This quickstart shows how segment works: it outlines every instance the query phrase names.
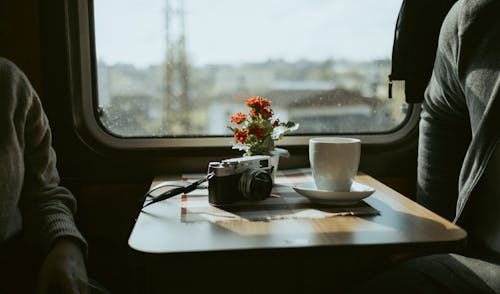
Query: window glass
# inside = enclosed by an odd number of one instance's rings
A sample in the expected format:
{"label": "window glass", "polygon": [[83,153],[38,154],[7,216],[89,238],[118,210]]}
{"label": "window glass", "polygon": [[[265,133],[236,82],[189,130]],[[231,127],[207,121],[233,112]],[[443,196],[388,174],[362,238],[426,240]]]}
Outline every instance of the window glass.
{"label": "window glass", "polygon": [[282,120],[291,120],[300,124],[300,128],[294,134],[327,134],[387,132],[396,128],[403,122],[407,114],[407,107],[402,96],[395,94],[393,99],[387,99],[387,86],[395,23],[402,0],[149,0],[94,0],[93,7],[94,16],[99,118],[103,126],[113,134],[125,137],[166,137],[231,135],[227,127],[231,114],[240,111],[246,112],[245,99],[254,96],[261,96],[270,100],[275,114]]}

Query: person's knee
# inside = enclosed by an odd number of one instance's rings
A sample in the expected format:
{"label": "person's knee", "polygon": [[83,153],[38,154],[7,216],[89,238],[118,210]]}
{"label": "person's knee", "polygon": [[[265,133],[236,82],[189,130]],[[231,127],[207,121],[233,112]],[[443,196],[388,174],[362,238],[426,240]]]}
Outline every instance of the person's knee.
{"label": "person's knee", "polygon": [[448,254],[437,254],[427,256],[419,257],[403,262],[384,272],[374,277],[356,289],[356,293],[378,290],[391,293],[403,292],[406,293],[441,293],[445,292],[458,293],[494,293],[489,284],[465,265],[457,260],[456,256]]}

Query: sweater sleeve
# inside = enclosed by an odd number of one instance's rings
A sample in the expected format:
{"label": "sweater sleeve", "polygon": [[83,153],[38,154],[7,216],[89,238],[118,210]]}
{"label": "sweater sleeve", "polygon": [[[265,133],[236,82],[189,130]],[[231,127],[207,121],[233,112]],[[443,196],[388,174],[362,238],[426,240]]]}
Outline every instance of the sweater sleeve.
{"label": "sweater sleeve", "polygon": [[462,164],[470,139],[470,129],[466,102],[457,75],[457,51],[459,7],[460,3],[457,3],[451,10],[444,22],[441,31],[432,76],[426,91],[421,114],[418,156],[417,183],[417,201],[423,205],[450,220],[454,219],[456,203],[458,195],[458,180]]}
{"label": "sweater sleeve", "polygon": [[21,200],[24,208],[23,215],[24,228],[28,235],[40,244],[44,252],[49,251],[55,240],[62,237],[70,237],[77,241],[86,255],[87,243],[75,225],[74,218],[76,211],[76,200],[69,190],[59,185],[60,180],[56,166],[56,156],[51,144],[51,134],[48,120],[44,112],[40,101],[36,93],[29,83],[25,80],[29,98],[24,133],[24,152],[25,174]]}
{"label": "sweater sleeve", "polygon": [[500,6],[500,2],[495,0],[471,0],[457,2],[450,11],[443,24],[441,31],[432,77],[428,86],[421,116],[417,178],[418,182],[417,197],[419,202],[451,220],[458,221],[473,190],[481,178],[490,157],[500,138],[498,127],[500,123],[500,60],[497,55],[500,50],[500,22],[497,16]]}

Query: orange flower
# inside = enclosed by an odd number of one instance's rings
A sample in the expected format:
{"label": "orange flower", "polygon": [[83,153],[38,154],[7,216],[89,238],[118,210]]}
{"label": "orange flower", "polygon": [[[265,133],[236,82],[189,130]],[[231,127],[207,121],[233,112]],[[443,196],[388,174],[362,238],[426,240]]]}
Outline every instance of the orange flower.
{"label": "orange flower", "polygon": [[231,122],[236,124],[240,124],[246,120],[247,116],[247,115],[241,112],[238,112],[231,116],[230,120]]}
{"label": "orange flower", "polygon": [[272,117],[273,113],[272,110],[264,109],[251,109],[249,112],[250,116],[253,116],[262,115],[262,117],[266,119]]}
{"label": "orange flower", "polygon": [[268,118],[272,117],[273,113],[272,110],[265,109],[261,109],[260,113],[264,118]]}
{"label": "orange flower", "polygon": [[271,106],[270,102],[267,99],[260,96],[255,96],[251,98],[249,98],[247,99],[246,104],[248,106],[257,109],[263,109]]}
{"label": "orange flower", "polygon": [[257,125],[250,125],[248,128],[248,134],[250,135],[254,135],[259,139],[261,139],[262,138],[264,133],[264,129],[261,127]]}
{"label": "orange flower", "polygon": [[273,119],[273,112],[270,101],[260,96],[254,96],[246,100],[246,104],[250,109],[248,114],[241,112],[237,112],[230,117],[230,122],[238,125],[237,127],[227,126],[232,131],[234,136],[235,146],[241,150],[245,150],[247,155],[266,154],[270,154],[275,147],[275,141],[279,140],[285,135],[299,126],[292,122],[281,122],[278,118]]}
{"label": "orange flower", "polygon": [[238,142],[242,143],[246,143],[245,142],[248,134],[245,130],[235,129],[234,132],[234,140],[237,144]]}

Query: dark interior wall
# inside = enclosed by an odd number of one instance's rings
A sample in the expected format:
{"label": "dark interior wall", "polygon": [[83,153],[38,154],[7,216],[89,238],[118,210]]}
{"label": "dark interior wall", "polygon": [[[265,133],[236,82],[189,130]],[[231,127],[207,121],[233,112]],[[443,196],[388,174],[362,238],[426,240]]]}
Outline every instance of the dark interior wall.
{"label": "dark interior wall", "polygon": [[42,91],[40,61],[40,47],[39,22],[37,4],[37,0],[10,1],[3,0],[0,3],[0,56],[6,57],[14,62],[24,71],[31,81],[37,91]]}

